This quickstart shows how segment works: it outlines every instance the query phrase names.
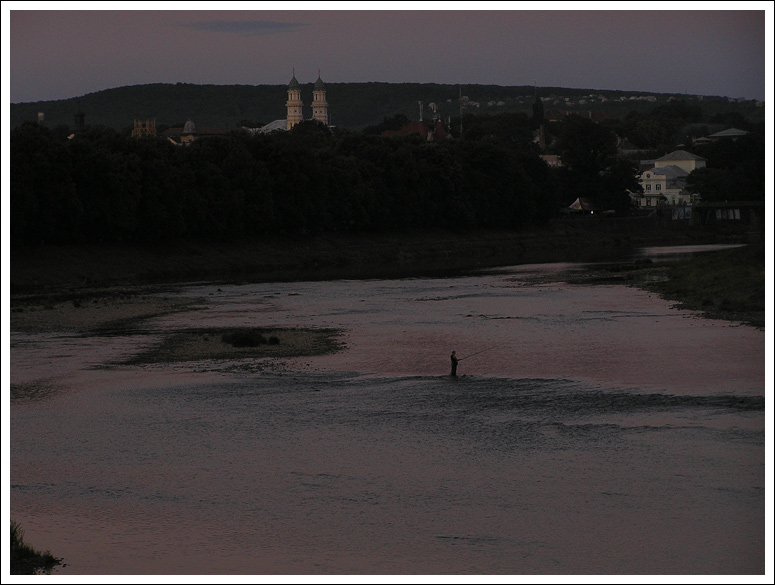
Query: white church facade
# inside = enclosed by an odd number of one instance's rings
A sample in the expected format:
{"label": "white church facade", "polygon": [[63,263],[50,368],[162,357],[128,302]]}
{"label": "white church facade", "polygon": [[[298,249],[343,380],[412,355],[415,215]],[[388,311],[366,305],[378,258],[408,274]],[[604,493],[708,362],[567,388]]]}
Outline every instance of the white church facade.
{"label": "white church facade", "polygon": [[[292,78],[288,85],[286,106],[287,110],[286,119],[275,120],[258,130],[263,133],[268,133],[277,130],[291,130],[294,126],[303,121],[303,110],[304,104],[301,93],[301,87],[296,78],[294,70]],[[311,105],[312,109],[312,120],[316,120],[328,126],[329,122],[328,103],[326,97],[326,88],[318,71],[318,77],[314,85]]]}

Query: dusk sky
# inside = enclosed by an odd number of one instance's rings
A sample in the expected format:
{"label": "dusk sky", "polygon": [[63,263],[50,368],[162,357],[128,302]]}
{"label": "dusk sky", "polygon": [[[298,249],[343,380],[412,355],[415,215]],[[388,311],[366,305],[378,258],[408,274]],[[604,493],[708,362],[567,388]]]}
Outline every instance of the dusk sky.
{"label": "dusk sky", "polygon": [[[120,86],[154,83],[235,84],[256,85],[289,83],[294,70],[299,83],[314,83],[319,72],[326,83],[361,82],[523,85],[713,95],[765,100],[765,55],[771,54],[771,2],[758,2],[678,4],[682,6],[709,6],[712,10],[673,10],[677,3],[476,3],[477,10],[454,10],[468,3],[171,3],[66,3],[85,10],[53,11],[60,3],[4,2],[4,17],[9,33],[10,103],[65,99]],[[232,7],[236,10],[133,10],[150,6]],[[646,7],[650,10],[568,10],[580,6]],[[348,9],[355,6],[393,9],[360,11]],[[282,10],[245,10],[256,6],[278,7]],[[100,5],[122,10],[91,10]],[[714,10],[719,6],[734,6],[737,10]],[[424,11],[406,9],[417,6],[431,8]],[[435,10],[442,5],[453,10]]]}

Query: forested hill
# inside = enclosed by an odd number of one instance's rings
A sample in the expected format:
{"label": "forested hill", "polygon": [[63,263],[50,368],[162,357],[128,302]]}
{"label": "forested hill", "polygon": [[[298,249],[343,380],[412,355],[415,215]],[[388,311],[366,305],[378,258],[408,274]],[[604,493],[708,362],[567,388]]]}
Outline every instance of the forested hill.
{"label": "forested hill", "polygon": [[[431,103],[443,119],[460,117],[461,113],[482,115],[509,112],[530,112],[536,93],[542,97],[547,110],[598,112],[608,117],[623,118],[632,112],[643,113],[674,98],[698,101],[708,116],[722,112],[735,112],[752,123],[764,122],[764,109],[759,102],[730,100],[724,97],[693,96],[620,91],[523,86],[467,85],[371,82],[367,83],[326,83],[327,97],[331,125],[356,130],[379,124],[384,118],[402,114],[413,120],[419,119],[421,103],[426,118],[432,117]],[[82,111],[87,125],[103,125],[121,131],[131,127],[134,120],[155,120],[158,127],[180,125],[191,119],[199,127],[234,127],[245,125],[259,126],[286,117],[287,85],[202,85],[182,83],[170,84],[159,83],[115,88],[62,100],[12,104],[10,114],[11,128],[17,127],[26,121],[37,121],[39,112],[44,113],[44,123],[51,128],[62,126],[73,127],[75,114]],[[312,83],[302,84],[302,98],[305,104],[304,118],[311,117]]]}

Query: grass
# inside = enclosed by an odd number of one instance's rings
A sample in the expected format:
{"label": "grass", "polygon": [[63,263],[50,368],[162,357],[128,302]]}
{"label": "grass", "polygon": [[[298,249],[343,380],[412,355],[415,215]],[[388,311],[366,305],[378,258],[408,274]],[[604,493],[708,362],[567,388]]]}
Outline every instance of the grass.
{"label": "grass", "polygon": [[733,249],[699,255],[689,260],[672,264],[667,272],[667,280],[650,284],[648,288],[668,299],[676,300],[682,307],[701,311],[712,317],[739,321],[762,328],[765,320],[765,256],[764,243],[757,243]]}
{"label": "grass", "polygon": [[279,338],[275,336],[266,337],[258,331],[254,329],[241,329],[222,334],[222,341],[234,347],[254,347],[265,344],[274,345],[279,344]]}
{"label": "grass", "polygon": [[62,559],[55,557],[48,551],[42,552],[38,551],[28,544],[24,542],[23,531],[18,523],[11,519],[10,560],[10,574],[23,575],[48,574],[55,567],[62,564]]}

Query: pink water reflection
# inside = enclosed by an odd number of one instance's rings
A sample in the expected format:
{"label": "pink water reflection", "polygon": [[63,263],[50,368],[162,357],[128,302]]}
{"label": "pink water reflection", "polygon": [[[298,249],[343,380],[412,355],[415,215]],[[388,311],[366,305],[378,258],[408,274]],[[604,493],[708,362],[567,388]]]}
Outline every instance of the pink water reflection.
{"label": "pink water reflection", "polygon": [[[517,273],[466,278],[195,287],[181,293],[210,300],[206,308],[153,320],[146,335],[101,345],[92,339],[31,339],[13,350],[13,379],[27,384],[44,379],[61,390],[46,401],[13,405],[12,512],[31,542],[67,559],[61,574],[392,574],[755,573],[763,568],[763,410],[718,406],[706,397],[759,397],[764,395],[764,333],[753,328],[702,318],[638,289],[621,286],[532,285]],[[288,359],[279,373],[188,365],[94,368],[143,345],[165,330],[210,326],[294,326],[342,328],[346,349],[333,355]],[[460,383],[449,383],[449,352],[476,354],[459,365]],[[670,396],[699,399],[671,404]],[[651,409],[643,394],[658,397]]]}

